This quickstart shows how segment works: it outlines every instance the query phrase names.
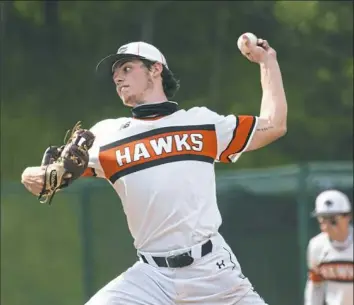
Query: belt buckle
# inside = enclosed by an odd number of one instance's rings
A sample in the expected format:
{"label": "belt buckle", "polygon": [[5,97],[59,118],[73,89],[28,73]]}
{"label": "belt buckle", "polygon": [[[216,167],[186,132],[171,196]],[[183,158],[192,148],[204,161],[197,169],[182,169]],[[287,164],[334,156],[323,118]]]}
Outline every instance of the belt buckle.
{"label": "belt buckle", "polygon": [[170,263],[170,259],[174,259],[177,255],[178,257],[178,254],[169,254],[171,253],[170,251],[166,257],[165,256],[165,261],[168,268],[174,268],[173,266],[171,267]]}
{"label": "belt buckle", "polygon": [[169,262],[169,260],[170,256],[166,256],[168,257],[165,257],[165,261],[168,268],[171,268]]}
{"label": "belt buckle", "polygon": [[[194,262],[194,258],[191,255],[191,251],[183,253],[172,255],[166,257],[166,263],[169,269],[170,268],[178,268],[185,267],[190,265]],[[170,260],[175,260],[175,264],[171,267]]]}

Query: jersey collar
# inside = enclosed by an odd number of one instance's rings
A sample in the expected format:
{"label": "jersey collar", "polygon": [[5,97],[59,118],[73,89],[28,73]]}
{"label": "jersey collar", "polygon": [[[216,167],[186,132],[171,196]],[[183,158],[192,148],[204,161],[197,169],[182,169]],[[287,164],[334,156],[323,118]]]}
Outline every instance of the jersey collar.
{"label": "jersey collar", "polygon": [[178,110],[178,105],[176,102],[166,101],[166,102],[150,104],[145,104],[137,106],[132,109],[132,114],[133,118],[140,119],[157,119],[157,118],[172,114]]}

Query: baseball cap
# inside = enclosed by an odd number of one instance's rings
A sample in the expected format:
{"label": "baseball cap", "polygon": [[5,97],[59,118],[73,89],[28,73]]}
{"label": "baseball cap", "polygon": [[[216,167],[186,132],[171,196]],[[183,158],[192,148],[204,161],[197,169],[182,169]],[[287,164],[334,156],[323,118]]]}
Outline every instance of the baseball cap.
{"label": "baseball cap", "polygon": [[101,75],[112,75],[112,68],[115,63],[121,60],[129,58],[136,57],[152,61],[162,63],[168,70],[168,66],[165,58],[161,51],[154,46],[150,44],[145,42],[140,41],[138,42],[133,42],[120,46],[116,54],[112,54],[107,56],[100,61],[96,67],[97,73]]}
{"label": "baseball cap", "polygon": [[351,212],[351,206],[348,196],[343,193],[337,190],[326,190],[318,195],[315,201],[315,209],[312,214],[314,216],[328,215],[348,213]]}

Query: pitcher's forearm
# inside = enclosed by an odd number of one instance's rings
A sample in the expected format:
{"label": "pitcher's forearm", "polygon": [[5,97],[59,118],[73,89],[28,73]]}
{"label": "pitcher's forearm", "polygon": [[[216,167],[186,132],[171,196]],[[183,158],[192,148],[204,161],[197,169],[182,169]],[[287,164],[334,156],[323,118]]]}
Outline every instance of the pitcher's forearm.
{"label": "pitcher's forearm", "polygon": [[270,58],[265,62],[260,64],[261,78],[261,83],[263,92],[261,104],[260,114],[260,118],[268,120],[269,124],[275,128],[279,128],[286,129],[287,117],[287,104],[285,91],[284,89],[282,77],[279,65],[276,59]]}

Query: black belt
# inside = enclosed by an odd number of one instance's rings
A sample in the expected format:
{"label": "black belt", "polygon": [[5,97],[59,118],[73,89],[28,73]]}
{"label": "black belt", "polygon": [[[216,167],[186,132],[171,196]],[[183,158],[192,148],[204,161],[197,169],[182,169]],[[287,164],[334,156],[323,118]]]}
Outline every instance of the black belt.
{"label": "black belt", "polygon": [[[178,268],[185,267],[190,265],[194,262],[194,258],[191,255],[191,251],[186,252],[181,254],[164,257],[156,257],[152,256],[153,259],[157,266],[160,267]],[[207,242],[202,245],[201,250],[201,257],[202,257],[208,254],[212,251],[213,245],[210,239]],[[149,264],[145,256],[141,254],[140,255],[141,259],[142,257],[143,262]]]}

